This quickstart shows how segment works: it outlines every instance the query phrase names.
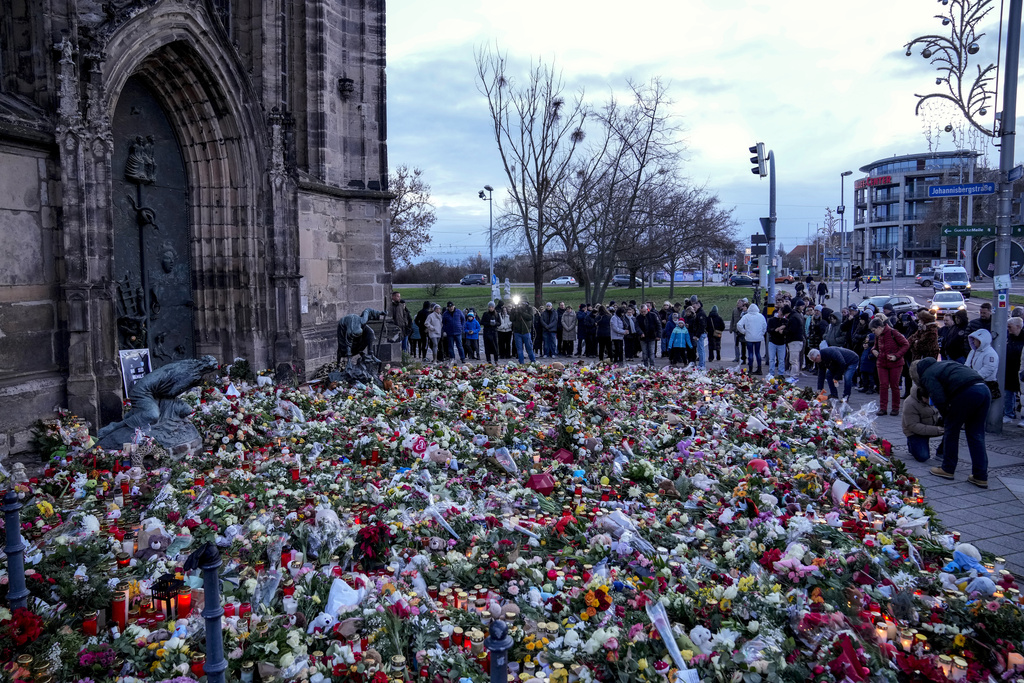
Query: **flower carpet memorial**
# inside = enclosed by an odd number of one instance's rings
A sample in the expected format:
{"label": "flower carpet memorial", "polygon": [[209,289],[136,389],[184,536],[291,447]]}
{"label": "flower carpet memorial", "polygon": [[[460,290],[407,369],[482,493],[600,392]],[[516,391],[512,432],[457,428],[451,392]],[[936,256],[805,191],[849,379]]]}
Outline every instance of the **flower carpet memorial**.
{"label": "flower carpet memorial", "polygon": [[28,607],[0,612],[0,658],[11,681],[201,681],[206,653],[203,573],[186,564],[189,555],[213,543],[219,548],[227,681],[488,681],[493,662],[483,640],[493,620],[508,627],[510,681],[606,681],[958,681],[1014,680],[1024,669],[1022,602],[1014,576],[936,521],[922,486],[889,452],[864,414],[844,415],[814,393],[729,372],[644,371],[556,366],[389,369],[380,387],[279,387],[222,378],[184,394],[204,443],[199,453],[173,457],[140,433],[120,450],[98,449],[86,428],[69,415],[43,423],[39,437],[47,468],[39,479],[9,478],[22,501]]}

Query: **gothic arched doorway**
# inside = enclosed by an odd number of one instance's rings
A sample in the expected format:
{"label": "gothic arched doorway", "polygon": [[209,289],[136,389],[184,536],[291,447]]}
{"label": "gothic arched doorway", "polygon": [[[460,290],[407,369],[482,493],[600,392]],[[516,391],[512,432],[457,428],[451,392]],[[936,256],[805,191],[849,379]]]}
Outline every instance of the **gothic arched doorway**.
{"label": "gothic arched doorway", "polygon": [[139,77],[132,77],[125,84],[118,98],[112,125],[114,141],[112,156],[113,252],[118,344],[120,349],[148,348],[154,368],[172,361],[192,357],[194,352],[193,290],[187,180],[181,147],[168,116],[157,98]]}

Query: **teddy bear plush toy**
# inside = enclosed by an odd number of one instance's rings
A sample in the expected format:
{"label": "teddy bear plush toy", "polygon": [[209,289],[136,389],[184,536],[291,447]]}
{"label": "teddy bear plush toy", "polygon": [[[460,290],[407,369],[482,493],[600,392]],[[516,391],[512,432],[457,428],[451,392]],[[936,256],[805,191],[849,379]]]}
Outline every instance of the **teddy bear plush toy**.
{"label": "teddy bear plush toy", "polygon": [[147,561],[155,559],[163,559],[166,555],[166,551],[172,540],[170,537],[160,532],[150,534],[147,540],[147,547],[141,548],[136,554],[136,558]]}

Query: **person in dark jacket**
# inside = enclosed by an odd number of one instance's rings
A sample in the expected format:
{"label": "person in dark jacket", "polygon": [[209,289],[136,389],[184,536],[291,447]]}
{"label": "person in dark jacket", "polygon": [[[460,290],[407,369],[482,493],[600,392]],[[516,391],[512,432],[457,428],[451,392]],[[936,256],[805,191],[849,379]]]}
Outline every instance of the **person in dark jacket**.
{"label": "person in dark jacket", "polygon": [[656,356],[658,343],[661,338],[662,330],[662,324],[659,315],[653,311],[646,304],[641,307],[641,314],[637,320],[639,331],[642,354],[642,363],[648,367],[654,367],[654,360]]}
{"label": "person in dark jacket", "polygon": [[872,351],[875,341],[875,335],[870,332],[865,338],[862,346],[861,361],[859,370],[860,374],[862,387],[859,391],[869,394],[878,392],[878,380],[876,359]]}
{"label": "person in dark jacket", "polygon": [[992,312],[992,306],[990,302],[985,302],[981,304],[978,318],[971,320],[968,326],[968,335],[980,329],[984,329],[991,332]]}
{"label": "person in dark jacket", "polygon": [[606,353],[611,358],[612,351],[611,344],[611,314],[602,304],[598,308],[596,331],[597,347],[597,354],[599,361],[603,361]]}
{"label": "person in dark jacket", "polygon": [[910,343],[910,353],[915,361],[926,357],[938,358],[940,351],[939,345],[938,330],[934,315],[925,310],[917,314],[918,329],[907,339]]}
{"label": "person in dark jacket", "polygon": [[485,356],[485,360],[490,363],[498,364],[498,333],[497,329],[500,321],[494,302],[488,303],[488,310],[482,315],[481,322],[483,330],[483,336]]}
{"label": "person in dark jacket", "polygon": [[415,317],[413,323],[419,330],[419,338],[413,342],[411,352],[413,357],[426,358],[427,342],[426,318],[431,312],[433,305],[428,301],[424,301],[421,309]]}
{"label": "person in dark jacket", "polygon": [[843,399],[849,399],[853,386],[853,375],[860,361],[859,355],[848,349],[830,346],[823,349],[812,349],[808,356],[818,367],[817,388],[821,392],[827,381],[831,398],[839,398],[836,380],[839,376],[843,376]]}
{"label": "person in dark jacket", "polygon": [[512,307],[509,314],[512,327],[515,350],[520,364],[524,363],[524,352],[528,354],[531,362],[535,363],[536,359],[532,344],[531,333],[534,327],[535,312],[527,301],[521,301]]}
{"label": "person in dark jacket", "polygon": [[929,469],[933,475],[947,479],[953,479],[958,460],[959,439],[961,430],[965,431],[972,464],[972,473],[966,480],[982,488],[987,488],[988,459],[985,443],[985,422],[992,398],[988,388],[978,373],[962,364],[951,361],[937,361],[931,358],[925,358],[918,361],[915,370],[921,381],[921,385],[944,418],[943,451],[942,466]]}
{"label": "person in dark jacket", "polygon": [[724,320],[719,313],[717,305],[711,307],[711,309],[708,319],[709,329],[708,327],[709,353],[709,360],[713,360],[722,361],[721,354],[722,339],[725,328]]}
{"label": "person in dark jacket", "polygon": [[794,382],[801,376],[801,368],[802,352],[805,340],[804,327],[804,319],[797,308],[791,308],[786,314],[786,328],[785,339],[789,354],[790,370],[790,380]]}
{"label": "person in dark jacket", "polygon": [[559,326],[560,320],[558,313],[553,307],[552,303],[548,302],[540,316],[541,331],[543,336],[543,355],[540,357],[554,358],[557,352],[557,331]]}
{"label": "person in dark jacket", "polygon": [[536,309],[534,312],[532,337],[534,350],[536,355],[543,357],[543,349],[544,339],[543,326],[540,309]]}
{"label": "person in dark jacket", "polygon": [[703,308],[703,304],[695,294],[690,297],[690,306],[694,307],[695,320],[694,325],[690,329],[691,336],[697,350],[697,366],[703,370],[706,366],[706,359],[707,350],[706,346],[709,329],[709,323],[707,314]]}
{"label": "person in dark jacket", "polygon": [[590,316],[587,310],[587,304],[581,303],[578,310],[575,314],[577,319],[576,332],[576,349],[575,356],[580,357],[584,355],[586,350],[586,343],[590,322],[589,320]]}
{"label": "person in dark jacket", "polygon": [[776,310],[775,313],[767,318],[767,335],[768,355],[767,362],[769,379],[774,376],[784,377],[786,369],[785,365],[786,351],[786,333],[787,317],[792,310],[790,306],[786,305]]}
{"label": "person in dark jacket", "polygon": [[947,334],[945,346],[943,348],[943,355],[946,360],[952,360],[964,364],[970,351],[969,338],[970,333],[967,314],[965,310],[958,310],[953,314],[954,326]]}
{"label": "person in dark jacket", "polygon": [[442,329],[448,340],[447,345],[448,357],[454,361],[456,348],[458,351],[460,362],[465,362],[466,355],[462,340],[466,319],[465,315],[460,309],[456,308],[453,302],[449,301],[446,309],[442,316]]}
{"label": "person in dark jacket", "polygon": [[817,289],[818,299],[819,303],[823,302],[829,298],[829,289],[825,281],[823,280],[818,283]]}
{"label": "person in dark jacket", "polygon": [[[827,324],[824,335],[824,340],[829,347],[846,347],[847,343],[847,336],[844,331],[838,314],[830,309],[825,308],[823,312],[823,319],[825,319]],[[826,311],[828,314],[827,318],[825,315]]]}
{"label": "person in dark jacket", "polygon": [[1017,317],[1010,317],[1007,322],[1006,361],[1005,371],[1004,400],[1004,423],[1009,422],[1016,418],[1016,407],[1020,386],[1021,355],[1024,350],[1024,320]]}
{"label": "person in dark jacket", "polygon": [[745,313],[747,308],[747,303],[745,299],[738,299],[736,306],[732,311],[730,329],[734,336],[734,345],[735,345],[733,362],[738,362],[742,359],[742,363],[746,364],[746,344],[743,335],[737,331],[737,326],[740,319]]}

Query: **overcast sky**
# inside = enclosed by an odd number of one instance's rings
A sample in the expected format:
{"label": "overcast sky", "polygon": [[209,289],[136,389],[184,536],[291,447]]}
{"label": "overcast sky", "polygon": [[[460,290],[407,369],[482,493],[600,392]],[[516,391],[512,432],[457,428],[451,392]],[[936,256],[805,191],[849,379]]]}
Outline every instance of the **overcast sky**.
{"label": "overcast sky", "polygon": [[[687,147],[686,177],[717,192],[724,206],[733,208],[743,238],[759,230],[757,217],[767,215],[768,181],[751,174],[747,147],[760,140],[775,151],[777,160],[779,241],[788,249],[806,240],[809,225],[823,224],[826,205],[835,208],[840,202],[840,172],[855,171],[846,181],[847,229],[852,229],[852,181],[863,176],[858,167],[886,157],[929,151],[925,129],[940,130],[950,113],[914,117],[915,94],[933,91],[937,72],[918,54],[906,58],[903,45],[917,35],[946,31],[934,16],[945,8],[935,0],[896,0],[879,4],[804,0],[651,0],[629,3],[600,0],[518,0],[514,2],[391,0],[387,4],[389,165],[420,166],[432,188],[438,219],[425,257],[457,260],[487,249],[487,204],[476,195],[485,184],[493,185],[497,209],[508,185],[497,152],[485,99],[477,89],[473,50],[494,42],[522,65],[539,57],[559,68],[570,91],[582,87],[596,104],[631,78],[642,82],[658,76],[667,81]],[[997,2],[979,56],[994,62],[998,31]],[[954,137],[942,132],[932,149],[954,150]],[[998,166],[998,151],[989,151],[989,163]]]}

